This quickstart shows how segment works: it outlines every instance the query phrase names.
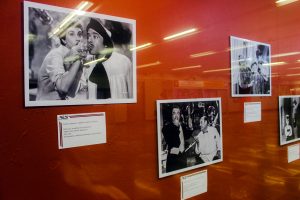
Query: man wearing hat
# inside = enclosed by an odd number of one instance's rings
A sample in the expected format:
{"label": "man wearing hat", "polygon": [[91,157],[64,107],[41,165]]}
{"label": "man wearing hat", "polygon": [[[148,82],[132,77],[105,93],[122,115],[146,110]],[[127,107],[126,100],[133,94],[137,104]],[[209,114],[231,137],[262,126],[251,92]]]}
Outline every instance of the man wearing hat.
{"label": "man wearing hat", "polygon": [[87,25],[88,45],[89,53],[95,56],[95,59],[97,62],[94,67],[92,66],[91,73],[89,77],[89,81],[97,85],[95,90],[96,95],[93,95],[93,86],[89,85],[89,98],[93,98],[93,96],[98,99],[106,99],[110,98],[114,99],[119,98],[130,98],[132,95],[132,88],[131,71],[132,65],[130,60],[125,56],[113,50],[113,43],[110,37],[108,32],[97,19],[91,18],[89,24]]}

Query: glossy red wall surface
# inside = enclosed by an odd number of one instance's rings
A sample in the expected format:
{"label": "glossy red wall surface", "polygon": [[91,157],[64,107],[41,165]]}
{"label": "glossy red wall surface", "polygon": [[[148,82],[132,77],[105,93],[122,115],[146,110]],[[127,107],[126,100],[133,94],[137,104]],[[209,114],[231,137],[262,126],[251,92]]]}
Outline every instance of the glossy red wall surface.
{"label": "glossy red wall surface", "polygon": [[[272,62],[286,61],[286,65],[272,67],[272,97],[263,97],[231,98],[230,70],[208,73],[204,71],[230,68],[229,39],[230,35],[270,44],[272,54],[276,54],[300,51],[300,1],[281,7],[277,7],[274,0],[217,1],[175,0],[156,0],[152,1],[130,0],[107,0],[91,1],[95,4],[91,9],[98,7],[94,12],[135,19],[137,32],[137,45],[152,42],[153,47],[137,51],[137,104],[127,104],[24,108],[23,57],[23,19],[22,15],[23,5],[21,0],[0,0],[1,25],[0,38],[1,69],[0,100],[1,111],[0,134],[0,199],[75,199],[180,199],[180,176],[202,170],[198,169],[160,179],[158,177],[156,112],[155,101],[161,99],[222,97],[223,118],[223,162],[203,168],[208,170],[208,192],[193,199],[249,199],[253,200],[300,199],[300,161],[287,163],[287,145],[279,146],[279,138],[278,95],[300,94],[300,76],[286,76],[300,73],[300,69],[291,69],[299,66],[300,55],[272,58]],[[58,150],[56,116],[60,114],[86,113],[89,112],[106,112],[107,130],[107,144]],[[243,108],[244,102],[258,101],[262,103],[262,122],[243,124]],[[166,36],[189,28],[197,28],[199,32],[190,36],[167,42],[162,39]],[[75,0],[41,0],[36,2],[69,8],[73,8],[81,1]],[[189,55],[208,51],[216,51],[214,55],[196,58]],[[177,71],[171,69],[201,64],[201,68]],[[158,61],[159,65],[143,68],[138,67]],[[189,87],[183,85],[184,81],[189,81]]]}

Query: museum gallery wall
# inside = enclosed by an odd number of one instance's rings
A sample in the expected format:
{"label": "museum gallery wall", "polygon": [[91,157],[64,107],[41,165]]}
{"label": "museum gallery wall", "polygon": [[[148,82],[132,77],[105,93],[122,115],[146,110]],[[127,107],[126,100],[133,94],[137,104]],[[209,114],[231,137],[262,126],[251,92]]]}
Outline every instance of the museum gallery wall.
{"label": "museum gallery wall", "polygon": [[[264,1],[188,2],[170,1],[159,1],[143,2],[134,0],[122,1],[117,0],[84,2],[78,1],[44,1],[26,2],[18,0],[5,0],[0,2],[2,24],[1,39],[2,70],[1,81],[1,156],[1,199],[181,199],[180,177],[207,169],[207,191],[193,199],[299,199],[299,159],[289,163],[288,153],[292,147],[297,150],[299,135],[299,73],[300,47],[299,2],[283,5],[272,0]],[[77,16],[75,22],[70,23],[69,36],[59,32],[69,15]],[[65,81],[75,68],[79,70],[72,77],[77,83],[69,86]],[[98,34],[103,38],[103,49],[94,50],[97,45],[92,39],[99,39]],[[105,82],[96,78],[106,70]],[[61,62],[61,68],[53,70],[53,66]],[[51,55],[64,55],[62,60]],[[119,78],[111,78],[116,71]],[[73,40],[77,45],[71,46]],[[177,132],[176,138],[171,134]]]}

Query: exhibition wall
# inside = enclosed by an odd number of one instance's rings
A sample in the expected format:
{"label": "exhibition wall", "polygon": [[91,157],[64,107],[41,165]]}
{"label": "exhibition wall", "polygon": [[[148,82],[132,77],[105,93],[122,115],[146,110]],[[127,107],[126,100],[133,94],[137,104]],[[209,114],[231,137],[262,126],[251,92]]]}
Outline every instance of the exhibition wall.
{"label": "exhibition wall", "polygon": [[[298,142],[280,145],[279,103],[278,96],[300,95],[300,87],[300,2],[279,6],[274,0],[216,1],[175,0],[153,1],[125,0],[95,0],[87,11],[96,13],[136,20],[136,46],[149,43],[149,46],[136,50],[136,102],[97,104],[25,107],[24,56],[23,0],[0,0],[1,26],[0,36],[2,68],[0,90],[1,122],[0,156],[0,199],[77,199],[181,199],[180,177],[206,169],[208,179],[206,192],[191,199],[247,199],[252,200],[265,199],[300,199],[300,160],[288,163],[288,147]],[[195,99],[201,98],[221,98],[222,158],[221,162],[159,178],[159,162],[158,117],[160,111],[156,109],[156,100]],[[230,36],[270,44],[271,70],[271,96],[260,96],[231,97],[231,69]],[[105,112],[106,118],[106,143],[63,149],[58,149],[58,140],[57,115],[86,113]],[[261,102],[261,121],[244,123],[244,102]],[[82,1],[76,0],[39,0],[33,2],[73,9]],[[169,40],[164,40],[167,36],[190,29],[196,30],[189,34]]]}

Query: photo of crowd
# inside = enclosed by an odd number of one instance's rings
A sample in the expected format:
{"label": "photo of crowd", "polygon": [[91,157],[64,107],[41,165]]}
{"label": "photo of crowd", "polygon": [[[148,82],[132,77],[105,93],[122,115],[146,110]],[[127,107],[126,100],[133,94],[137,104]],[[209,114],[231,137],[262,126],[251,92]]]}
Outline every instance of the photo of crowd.
{"label": "photo of crowd", "polygon": [[127,19],[119,18],[92,13],[87,13],[83,15],[67,9],[29,2],[25,2],[24,19],[24,32],[25,84],[25,104],[28,106],[38,106],[63,105],[117,103],[129,103],[136,102],[135,86],[136,78],[135,56],[134,52],[130,50],[135,44],[135,21]]}
{"label": "photo of crowd", "polygon": [[170,100],[157,100],[157,107],[158,145],[159,153],[159,177],[163,177],[214,163],[222,161],[222,145],[221,100],[217,98],[215,99],[192,99]]}
{"label": "photo of crowd", "polygon": [[282,145],[290,143],[296,141],[298,141],[300,137],[300,104],[299,106],[300,100],[300,96],[279,96],[279,109],[280,129],[280,145]]}
{"label": "photo of crowd", "polygon": [[252,41],[235,37],[230,37],[231,49],[231,67],[232,89],[232,97],[245,96],[271,96],[271,83],[270,50],[270,45]]}

